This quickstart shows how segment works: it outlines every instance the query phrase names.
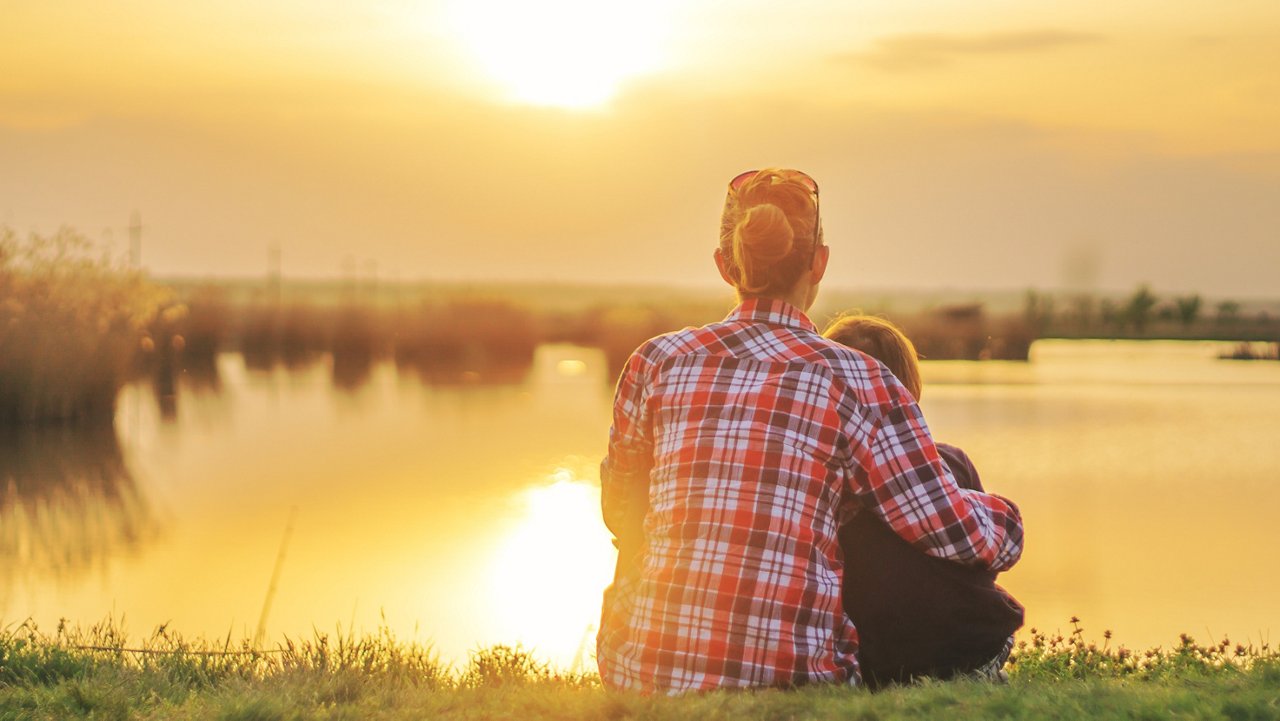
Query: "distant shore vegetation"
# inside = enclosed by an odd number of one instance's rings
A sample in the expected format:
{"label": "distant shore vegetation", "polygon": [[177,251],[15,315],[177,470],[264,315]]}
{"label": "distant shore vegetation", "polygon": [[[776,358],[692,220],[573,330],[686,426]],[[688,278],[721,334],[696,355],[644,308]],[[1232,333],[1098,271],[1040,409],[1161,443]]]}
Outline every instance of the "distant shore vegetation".
{"label": "distant shore vegetation", "polygon": [[[22,236],[0,226],[0,426],[109,424],[119,389],[131,378],[150,377],[160,399],[173,398],[178,378],[217,385],[217,354],[238,351],[250,369],[303,366],[327,356],[336,385],[354,388],[367,379],[373,363],[388,360],[434,384],[518,382],[529,369],[538,344],[567,343],[600,348],[614,377],[633,349],[653,335],[720,320],[734,301],[728,291],[608,289],[554,284],[447,284],[382,282],[370,277],[324,282],[285,282],[278,272],[262,280],[155,280],[105,253],[72,229]],[[1208,301],[1195,294],[1161,296],[1145,285],[1124,297],[1028,291],[1020,301],[994,310],[981,300],[937,302],[906,309],[880,297],[828,291],[810,315],[820,324],[846,310],[885,315],[903,327],[926,360],[1027,360],[1033,341],[1042,338],[1208,339],[1238,343],[1230,358],[1280,358],[1280,312],[1250,311],[1234,300]]]}
{"label": "distant shore vegetation", "polygon": [[[336,381],[356,382],[372,359],[386,358],[435,382],[498,381],[515,378],[531,363],[534,347],[544,343],[569,343],[602,349],[612,377],[639,343],[661,333],[721,320],[733,302],[727,295],[692,291],[647,292],[601,289],[575,296],[552,287],[389,285],[354,280],[286,287],[277,280],[256,285],[185,282],[174,287],[190,311],[172,332],[185,334],[188,359],[199,365],[221,350],[240,351],[250,367],[303,364],[325,353],[332,354]],[[1246,314],[1239,303],[1224,300],[1211,307],[1197,295],[1160,298],[1143,285],[1128,299],[1026,292],[1020,307],[990,312],[982,302],[950,302],[902,312],[872,298],[869,303],[840,294],[821,303],[812,315],[818,324],[848,310],[881,314],[901,325],[927,360],[1027,360],[1032,342],[1041,338],[1085,338],[1218,340],[1242,343],[1280,343],[1280,315]],[[1257,351],[1260,358],[1273,351]]]}
{"label": "distant shore vegetation", "polygon": [[460,667],[443,664],[427,646],[399,641],[387,628],[365,635],[321,632],[261,649],[248,641],[188,639],[164,625],[146,638],[132,643],[120,624],[108,621],[85,629],[63,622],[48,634],[29,622],[6,625],[0,633],[0,717],[32,719],[101,718],[261,719],[450,718],[589,719],[712,719],[1079,718],[1139,718],[1274,719],[1280,708],[1280,654],[1270,647],[1221,641],[1201,643],[1184,634],[1174,647],[1133,650],[1113,644],[1110,633],[1089,641],[1075,619],[1068,633],[1029,631],[1011,656],[1007,685],[965,679],[943,682],[927,680],[873,693],[863,689],[832,686],[650,697],[605,691],[593,670],[569,672],[553,668],[522,647],[498,646],[476,650]]}

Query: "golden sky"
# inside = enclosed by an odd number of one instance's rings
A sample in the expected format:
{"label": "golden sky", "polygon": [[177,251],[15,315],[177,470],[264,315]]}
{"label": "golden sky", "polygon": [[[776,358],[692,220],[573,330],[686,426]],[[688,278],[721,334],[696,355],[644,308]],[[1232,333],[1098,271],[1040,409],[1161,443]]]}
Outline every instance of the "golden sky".
{"label": "golden sky", "polygon": [[65,223],[122,248],[130,211],[140,210],[145,226],[144,262],[155,274],[262,274],[271,244],[281,246],[286,275],[334,276],[349,258],[388,277],[693,283],[719,283],[709,260],[725,181],[741,170],[766,165],[799,166],[818,178],[833,263],[829,283],[845,287],[1052,288],[1071,284],[1126,291],[1137,284],[1239,297],[1279,295],[1274,270],[1280,266],[1280,4],[1272,0],[1206,0],[1049,3],[1006,0],[748,1],[457,0],[116,2],[0,0],[0,224],[45,232]]}

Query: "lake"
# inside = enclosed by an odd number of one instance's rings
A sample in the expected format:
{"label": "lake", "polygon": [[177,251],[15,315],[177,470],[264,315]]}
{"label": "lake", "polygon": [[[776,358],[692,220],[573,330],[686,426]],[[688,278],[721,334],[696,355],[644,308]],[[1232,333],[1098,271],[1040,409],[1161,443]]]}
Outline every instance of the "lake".
{"label": "lake", "polygon": [[[444,659],[458,662],[478,646],[521,643],[562,666],[590,665],[601,591],[611,578],[614,550],[599,517],[598,460],[605,451],[612,383],[599,351],[572,346],[541,346],[527,375],[507,384],[431,383],[390,363],[376,364],[360,382],[335,382],[328,360],[297,369],[248,370],[239,354],[220,355],[216,374],[181,379],[174,398],[143,382],[121,394],[114,434],[54,432],[0,436],[0,608],[7,624],[31,618],[49,630],[63,617],[86,624],[112,617],[140,636],[162,622],[187,635],[282,638],[320,631],[371,631],[385,625],[403,639],[431,642]],[[1025,556],[1001,582],[1028,607],[1028,626],[1067,629],[1069,616],[1080,616],[1091,638],[1110,628],[1128,646],[1175,645],[1178,634],[1259,642],[1280,628],[1280,363],[1218,360],[1223,343],[1039,341],[1029,362],[925,362],[923,408],[936,437],[968,450],[988,488],[1020,503],[1028,533]]]}

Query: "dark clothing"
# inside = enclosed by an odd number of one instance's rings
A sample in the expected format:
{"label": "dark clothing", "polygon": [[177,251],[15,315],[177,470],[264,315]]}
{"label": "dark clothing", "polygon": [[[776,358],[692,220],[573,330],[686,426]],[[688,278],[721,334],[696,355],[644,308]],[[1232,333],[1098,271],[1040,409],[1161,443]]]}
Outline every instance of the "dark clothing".
{"label": "dark clothing", "polygon": [[[977,669],[1001,652],[1013,632],[1023,624],[1024,608],[995,582],[996,572],[927,555],[901,538],[871,513],[860,512],[840,530],[839,539],[844,554],[843,603],[859,634],[859,658],[863,679],[871,688],[923,676],[945,679]],[[983,491],[977,471],[965,453],[954,446],[938,443],[937,448],[961,488]]]}

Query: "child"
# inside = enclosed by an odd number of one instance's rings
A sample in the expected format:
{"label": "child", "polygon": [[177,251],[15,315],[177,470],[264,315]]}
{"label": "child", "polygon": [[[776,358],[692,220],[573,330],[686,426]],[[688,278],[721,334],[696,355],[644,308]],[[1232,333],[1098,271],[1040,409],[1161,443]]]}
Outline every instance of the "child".
{"label": "child", "polygon": [[[1011,647],[1011,634],[1023,624],[1023,607],[994,582],[996,573],[929,556],[909,544],[870,513],[860,511],[839,533],[844,556],[843,603],[860,636],[859,659],[864,680],[872,688],[924,676],[944,678],[975,672],[996,677]],[[882,362],[918,401],[922,392],[917,354],[910,340],[891,322],[874,316],[851,315],[839,318],[822,333],[825,337],[860,351]],[[937,449],[961,488],[983,491],[977,471],[963,450],[937,442]]]}

